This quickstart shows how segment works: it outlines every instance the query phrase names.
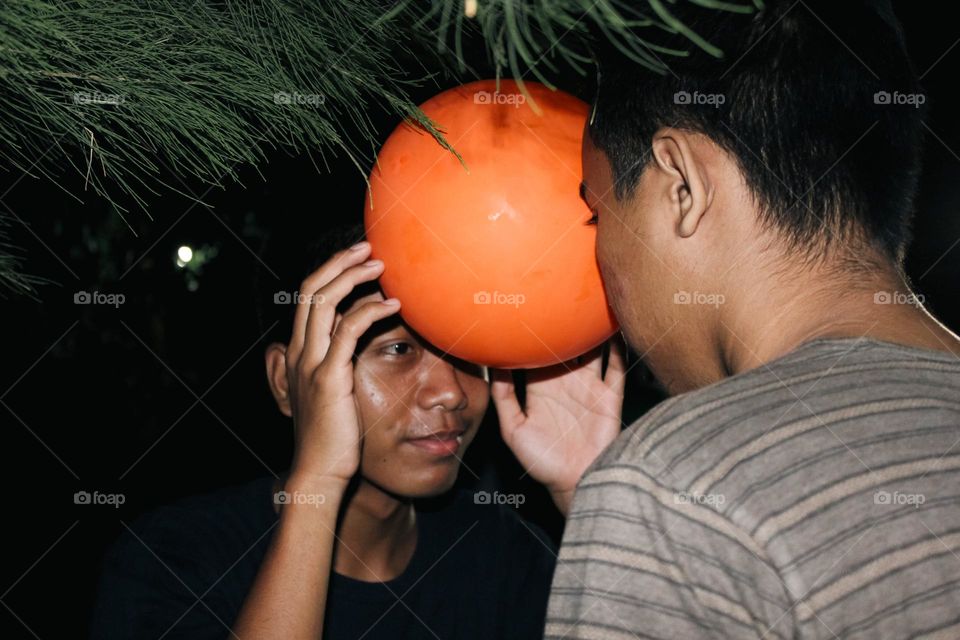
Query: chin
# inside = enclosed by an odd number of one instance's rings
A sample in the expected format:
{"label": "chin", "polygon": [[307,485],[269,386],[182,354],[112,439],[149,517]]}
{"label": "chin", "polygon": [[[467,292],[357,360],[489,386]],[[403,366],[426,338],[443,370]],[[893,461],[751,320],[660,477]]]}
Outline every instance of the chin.
{"label": "chin", "polygon": [[459,463],[448,466],[437,466],[431,469],[422,469],[418,474],[405,474],[403,481],[392,488],[392,492],[410,499],[415,499],[436,497],[450,491],[454,485],[458,475]]}

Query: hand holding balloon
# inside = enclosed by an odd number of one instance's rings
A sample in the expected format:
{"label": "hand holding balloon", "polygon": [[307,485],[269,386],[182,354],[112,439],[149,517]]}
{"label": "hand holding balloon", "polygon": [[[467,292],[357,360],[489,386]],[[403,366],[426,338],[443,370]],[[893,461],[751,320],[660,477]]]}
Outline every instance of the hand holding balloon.
{"label": "hand holding balloon", "polygon": [[530,475],[547,487],[561,512],[566,513],[576,485],[586,469],[620,432],[625,380],[625,348],[619,333],[609,341],[610,353],[606,374],[601,377],[603,344],[571,362],[528,371],[527,377],[525,411],[519,404],[509,370],[497,369],[492,372],[492,394],[504,440]]}

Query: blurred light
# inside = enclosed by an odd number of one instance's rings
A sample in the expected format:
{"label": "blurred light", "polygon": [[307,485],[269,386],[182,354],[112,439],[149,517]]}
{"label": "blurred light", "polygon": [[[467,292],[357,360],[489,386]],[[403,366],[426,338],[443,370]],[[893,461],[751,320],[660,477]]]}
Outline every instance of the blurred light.
{"label": "blurred light", "polygon": [[178,247],[177,254],[178,258],[180,262],[186,263],[190,261],[193,256],[193,252],[192,248],[186,245]]}

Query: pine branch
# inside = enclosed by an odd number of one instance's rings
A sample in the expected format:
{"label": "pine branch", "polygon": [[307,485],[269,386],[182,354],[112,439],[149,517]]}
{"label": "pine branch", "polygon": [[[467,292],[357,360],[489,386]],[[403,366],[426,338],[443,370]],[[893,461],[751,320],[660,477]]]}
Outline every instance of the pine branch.
{"label": "pine branch", "polygon": [[[434,0],[434,9],[425,26],[433,33],[438,49],[449,52],[451,32],[454,41],[453,54],[462,61],[460,42],[467,33],[478,32],[486,43],[489,56],[496,66],[498,76],[507,71],[523,89],[522,79],[529,76],[554,89],[552,79],[560,70],[557,61],[584,76],[588,65],[594,61],[594,38],[598,32],[626,57],[655,73],[665,73],[669,64],[664,58],[688,56],[688,51],[661,46],[647,36],[651,29],[684,36],[686,40],[713,56],[720,56],[721,52],[698,33],[687,27],[671,13],[667,5],[677,4],[678,0],[645,0],[630,2],[626,0],[479,0],[475,2],[456,0]],[[763,8],[763,0],[743,0],[739,2],[726,2],[718,0],[681,0],[707,9],[736,13],[750,13]],[[462,8],[468,4],[475,17],[465,20]],[[528,102],[536,108],[534,99],[527,93]]]}
{"label": "pine branch", "polygon": [[[685,55],[647,42],[639,34],[645,27],[684,32],[659,0],[646,0],[637,6],[624,0],[476,0],[476,18],[465,17],[472,0],[400,0],[331,0],[317,4],[300,0],[257,0],[218,3],[190,0],[17,0],[0,8],[0,107],[6,120],[0,130],[0,164],[56,184],[67,168],[84,177],[85,189],[105,198],[121,218],[129,210],[116,199],[124,195],[149,216],[145,195],[178,188],[164,179],[170,173],[220,187],[227,177],[237,182],[240,165],[260,166],[273,151],[320,153],[322,160],[341,153],[365,176],[375,154],[378,134],[368,114],[374,105],[417,123],[455,154],[438,129],[409,98],[408,90],[435,75],[426,69],[419,77],[398,63],[398,52],[416,59],[410,46],[428,42],[441,54],[429,68],[467,70],[463,42],[473,32],[482,36],[500,77],[506,71],[521,80],[528,72],[549,86],[561,62],[581,74],[592,61],[590,24],[639,64],[662,71],[659,55]],[[0,234],[0,288],[31,290],[32,279],[17,275],[19,264]],[[722,11],[742,11],[747,6],[718,0],[690,0]],[[692,31],[684,34],[709,52],[709,45]]]}

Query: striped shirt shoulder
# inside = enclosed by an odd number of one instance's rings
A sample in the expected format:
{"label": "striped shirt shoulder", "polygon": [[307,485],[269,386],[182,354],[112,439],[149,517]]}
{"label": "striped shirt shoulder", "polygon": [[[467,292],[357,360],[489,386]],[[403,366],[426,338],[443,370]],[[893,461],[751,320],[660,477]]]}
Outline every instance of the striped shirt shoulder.
{"label": "striped shirt shoulder", "polygon": [[960,361],[954,355],[866,339],[813,340],[772,363],[663,402],[635,422],[589,467],[576,491],[562,546],[548,618],[548,636],[609,637],[640,632],[636,637],[764,637],[841,638],[960,637]]}

